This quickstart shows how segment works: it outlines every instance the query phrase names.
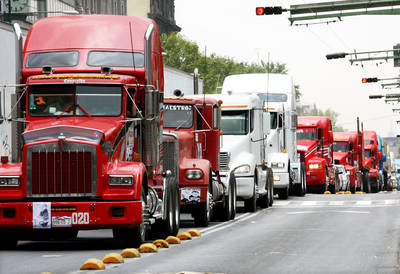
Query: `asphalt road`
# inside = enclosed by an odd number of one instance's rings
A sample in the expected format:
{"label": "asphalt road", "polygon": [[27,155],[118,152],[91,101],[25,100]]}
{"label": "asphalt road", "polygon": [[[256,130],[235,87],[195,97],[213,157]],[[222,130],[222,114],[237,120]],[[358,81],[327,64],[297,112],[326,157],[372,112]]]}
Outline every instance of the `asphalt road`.
{"label": "asphalt road", "polygon": [[[210,227],[201,229],[203,233],[202,237],[165,249],[153,254],[144,254],[139,259],[127,259],[124,264],[107,266],[106,273],[175,273],[183,271],[221,273],[398,273],[398,258],[400,230],[400,193],[380,193],[357,195],[324,195],[308,194],[305,198],[291,197],[287,201],[277,200],[272,208],[260,210],[253,214],[241,213],[234,221],[223,223],[213,223]],[[95,257],[100,259],[109,252],[121,252],[121,247],[112,240],[110,230],[80,232],[78,239],[72,242],[21,242],[15,251],[0,251],[0,273],[87,273],[78,269],[87,258]],[[191,222],[184,221],[182,225],[184,230],[191,226]]]}

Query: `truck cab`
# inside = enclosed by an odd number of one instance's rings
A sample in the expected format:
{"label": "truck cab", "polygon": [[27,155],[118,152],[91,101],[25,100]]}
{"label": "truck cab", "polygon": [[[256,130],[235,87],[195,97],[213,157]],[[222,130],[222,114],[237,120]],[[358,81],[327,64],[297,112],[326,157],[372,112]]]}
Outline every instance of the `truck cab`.
{"label": "truck cab", "polygon": [[235,218],[236,208],[236,185],[234,181],[221,181],[220,168],[219,158],[221,133],[221,106],[222,102],[212,98],[201,96],[194,96],[190,97],[185,97],[165,98],[164,103],[164,131],[176,135],[179,141],[179,151],[180,155],[179,170],[180,183],[179,181],[181,211],[191,213],[194,218],[195,224],[199,226],[207,226],[212,216],[217,216],[224,220],[229,220]]}
{"label": "truck cab", "polygon": [[287,199],[289,193],[304,197],[306,190],[304,161],[302,162],[297,152],[296,139],[297,117],[295,89],[293,83],[292,76],[273,73],[250,73],[248,74],[236,74],[227,76],[224,81],[222,88],[222,94],[235,95],[256,94],[264,104],[264,109],[269,114],[271,122],[269,131],[267,135],[267,142],[265,146],[265,154],[267,161],[267,166],[272,169],[274,176],[274,193],[278,194],[280,199]]}
{"label": "truck cab", "polygon": [[379,163],[380,155],[378,151],[378,139],[377,135],[375,131],[363,131],[364,139],[364,164],[368,171],[367,175],[364,179],[364,191],[368,193],[372,191],[373,192],[377,192],[380,190],[379,169]]}
{"label": "truck cab", "polygon": [[249,212],[255,212],[258,200],[261,207],[267,207],[272,205],[273,201],[273,188],[272,173],[271,169],[267,167],[266,162],[265,148],[270,122],[267,116],[267,112],[263,108],[263,102],[258,96],[253,94],[245,95],[225,95],[213,95],[214,98],[222,101],[221,127],[223,135],[220,156],[221,179],[228,182],[234,175],[237,188],[237,198],[245,201],[245,210]]}
{"label": "truck cab", "polygon": [[[22,137],[19,145],[13,148],[19,157],[15,162],[0,165],[0,179],[6,183],[0,185],[0,212],[9,212],[0,217],[0,235],[7,240],[6,245],[15,245],[17,241],[39,233],[48,237],[75,237],[79,230],[101,229],[108,228],[113,229],[115,238],[124,240],[128,244],[136,245],[144,241],[147,229],[158,223],[166,234],[176,234],[179,228],[178,182],[176,174],[170,173],[178,163],[174,137],[162,135],[163,64],[159,35],[155,21],[135,17],[103,15],[83,16],[44,17],[32,25],[25,43],[21,81],[23,88],[19,91],[17,130]],[[163,151],[168,144],[172,146],[170,153]]]}
{"label": "truck cab", "polygon": [[337,189],[335,174],[335,169],[333,163],[333,150],[332,146],[333,142],[333,135],[331,121],[328,117],[312,116],[298,116],[297,141],[297,149],[304,154],[306,166],[307,177],[306,178],[308,191],[315,190],[322,194],[328,189],[331,193],[335,193]]}

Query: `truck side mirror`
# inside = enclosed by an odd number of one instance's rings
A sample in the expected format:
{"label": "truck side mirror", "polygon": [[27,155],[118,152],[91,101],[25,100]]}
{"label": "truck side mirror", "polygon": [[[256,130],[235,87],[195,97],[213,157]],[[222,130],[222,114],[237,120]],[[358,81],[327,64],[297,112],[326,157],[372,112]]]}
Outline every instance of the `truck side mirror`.
{"label": "truck side mirror", "polygon": [[269,112],[263,112],[262,117],[263,115],[263,120],[264,134],[270,134],[271,128],[271,116]]}

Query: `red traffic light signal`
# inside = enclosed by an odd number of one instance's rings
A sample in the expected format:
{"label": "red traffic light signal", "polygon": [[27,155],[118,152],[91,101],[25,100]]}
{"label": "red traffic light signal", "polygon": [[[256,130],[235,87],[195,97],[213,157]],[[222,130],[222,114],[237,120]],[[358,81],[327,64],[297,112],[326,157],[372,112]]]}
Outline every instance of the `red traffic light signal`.
{"label": "red traffic light signal", "polygon": [[264,15],[264,8],[262,7],[256,7],[256,15]]}
{"label": "red traffic light signal", "polygon": [[362,78],[362,83],[364,83],[377,82],[378,80],[379,79],[375,77],[373,78]]}
{"label": "red traffic light signal", "polygon": [[283,14],[281,13],[288,10],[281,8],[283,7],[277,6],[275,7],[256,7],[256,15],[269,15],[278,14],[276,15]]}

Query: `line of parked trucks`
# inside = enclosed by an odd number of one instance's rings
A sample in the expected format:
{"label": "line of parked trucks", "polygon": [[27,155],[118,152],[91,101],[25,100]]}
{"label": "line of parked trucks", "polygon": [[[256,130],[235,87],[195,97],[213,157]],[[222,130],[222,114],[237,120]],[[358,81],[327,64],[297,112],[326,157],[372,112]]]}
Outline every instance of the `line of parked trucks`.
{"label": "line of parked trucks", "polygon": [[22,51],[22,36],[16,24],[15,33],[21,48],[19,83],[12,101],[11,115],[3,114],[2,128],[9,127],[16,137],[8,150],[2,149],[0,172],[0,223],[1,247],[14,247],[19,240],[40,238],[71,239],[76,237],[79,230],[112,228],[115,238],[130,244],[138,244],[144,241],[149,230],[156,235],[173,235],[178,232],[181,213],[191,213],[196,226],[207,226],[211,219],[227,221],[235,218],[237,199],[243,200],[246,212],[254,212],[258,206],[265,208],[273,205],[275,193],[283,200],[290,195],[304,196],[307,191],[329,192],[334,193],[339,190],[339,176],[347,175],[349,182],[345,190],[373,192],[390,188],[380,166],[385,160],[380,137],[370,130],[333,134],[331,120],[326,117],[297,117],[295,90],[291,79],[288,75],[266,74],[231,75],[225,79],[221,95],[207,95],[179,96],[164,98],[163,91],[164,80],[161,46],[157,27],[153,20],[133,17],[101,15],[83,16],[45,17],[32,25]]}

